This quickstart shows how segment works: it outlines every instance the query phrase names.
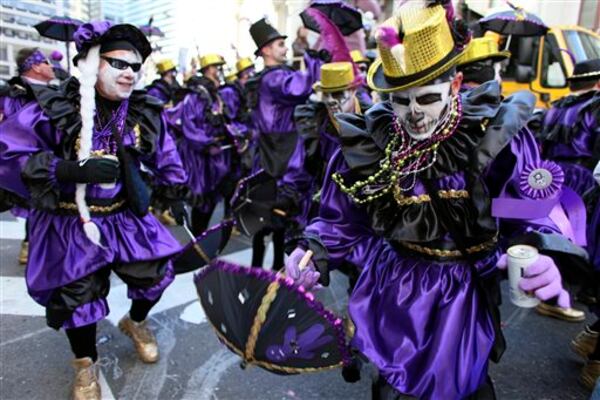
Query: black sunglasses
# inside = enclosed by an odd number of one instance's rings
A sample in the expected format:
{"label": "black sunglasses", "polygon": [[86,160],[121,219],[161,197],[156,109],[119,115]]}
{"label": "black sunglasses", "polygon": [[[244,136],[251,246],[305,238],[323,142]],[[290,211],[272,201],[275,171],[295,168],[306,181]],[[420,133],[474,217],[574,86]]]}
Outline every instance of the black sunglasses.
{"label": "black sunglasses", "polygon": [[113,58],[104,56],[101,56],[101,58],[108,62],[112,67],[121,70],[125,70],[129,67],[131,68],[133,72],[139,72],[142,66],[142,63],[129,63],[123,60]]}

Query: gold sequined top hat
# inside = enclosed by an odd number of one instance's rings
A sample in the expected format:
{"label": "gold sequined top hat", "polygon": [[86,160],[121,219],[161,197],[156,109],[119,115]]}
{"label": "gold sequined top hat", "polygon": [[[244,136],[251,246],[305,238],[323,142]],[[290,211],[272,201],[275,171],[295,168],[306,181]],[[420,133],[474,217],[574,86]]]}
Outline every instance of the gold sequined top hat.
{"label": "gold sequined top hat", "polygon": [[251,58],[247,57],[237,60],[236,65],[236,73],[238,74],[249,68],[254,67],[254,64]]}
{"label": "gold sequined top hat", "polygon": [[360,50],[356,49],[351,51],[350,54],[351,57],[353,62],[357,64],[362,63],[369,63],[369,59],[363,55],[363,54]]}
{"label": "gold sequined top hat", "polygon": [[224,65],[225,61],[222,56],[221,56],[217,54],[209,54],[202,56],[199,60],[200,64],[200,68],[201,70],[209,66],[214,65]]}
{"label": "gold sequined top hat", "polygon": [[176,67],[172,60],[168,59],[164,59],[159,61],[156,65],[157,71],[159,74],[163,74],[169,71],[176,69]]}
{"label": "gold sequined top hat", "polygon": [[336,92],[356,87],[358,83],[355,79],[352,63],[348,62],[335,62],[321,65],[321,80],[317,82],[312,86],[315,91],[328,92]]}
{"label": "gold sequined top hat", "polygon": [[[394,16],[383,23],[388,34],[391,29],[395,30],[397,43],[391,46],[381,37],[377,39],[380,57],[371,65],[367,77],[367,83],[372,89],[382,92],[392,92],[422,85],[442,75],[457,65],[466,43],[457,43],[446,14],[446,10],[440,4],[423,7],[420,2],[408,2],[403,4]],[[460,41],[465,42],[469,37],[466,30]],[[457,37],[461,36],[456,32]]]}
{"label": "gold sequined top hat", "polygon": [[491,37],[487,37],[482,37],[472,39],[466,49],[459,61],[458,65],[461,66],[467,65],[475,62],[489,60],[496,62],[502,61],[508,58],[512,55],[509,51],[499,51],[498,43]]}

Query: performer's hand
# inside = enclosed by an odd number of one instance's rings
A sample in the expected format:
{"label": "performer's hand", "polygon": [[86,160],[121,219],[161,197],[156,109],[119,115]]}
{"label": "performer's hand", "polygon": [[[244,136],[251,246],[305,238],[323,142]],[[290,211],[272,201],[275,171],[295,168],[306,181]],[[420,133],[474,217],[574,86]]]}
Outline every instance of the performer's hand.
{"label": "performer's hand", "polygon": [[545,301],[557,297],[557,303],[560,308],[570,308],[570,298],[568,293],[563,287],[560,273],[552,258],[544,255],[539,255],[539,258],[532,264],[527,267],[524,272],[524,276],[519,283],[519,287],[525,291],[533,291],[538,299]]}
{"label": "performer's hand", "polygon": [[57,180],[65,182],[86,183],[96,184],[97,183],[108,183],[115,182],[118,178],[120,174],[119,161],[108,158],[99,158],[91,158],[81,161],[72,161],[60,160],[56,166],[56,176]]}
{"label": "performer's hand", "polygon": [[183,225],[184,221],[189,227],[190,225],[188,214],[186,209],[185,204],[182,200],[174,201],[170,206],[170,211],[178,225]]}
{"label": "performer's hand", "polygon": [[306,267],[301,270],[299,264],[306,252],[303,248],[297,247],[286,260],[285,267],[286,276],[292,278],[297,284],[302,286],[306,289],[309,290],[316,285],[320,277],[320,273],[316,271],[315,264],[310,260]]}
{"label": "performer's hand", "polygon": [[210,145],[208,149],[210,155],[213,156],[219,155],[222,151],[219,145]]}

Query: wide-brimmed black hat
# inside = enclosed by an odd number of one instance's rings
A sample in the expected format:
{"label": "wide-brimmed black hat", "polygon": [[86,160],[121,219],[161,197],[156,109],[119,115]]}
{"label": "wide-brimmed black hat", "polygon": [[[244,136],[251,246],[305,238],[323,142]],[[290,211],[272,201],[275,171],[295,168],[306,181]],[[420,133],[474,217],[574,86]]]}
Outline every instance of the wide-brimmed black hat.
{"label": "wide-brimmed black hat", "polygon": [[577,63],[574,68],[573,74],[568,79],[568,81],[576,82],[580,81],[593,80],[600,80],[600,59],[592,59]]}
{"label": "wide-brimmed black hat", "polygon": [[113,42],[124,42],[128,43],[139,52],[144,62],[152,52],[152,47],[144,34],[140,29],[133,25],[125,24],[112,25],[109,21],[97,21],[90,23],[82,24],[73,35],[74,40],[79,53],[72,59],[76,65],[79,59],[86,56],[90,48],[96,45],[106,46],[106,44]]}
{"label": "wide-brimmed black hat", "polygon": [[266,18],[262,18],[251,25],[249,32],[257,47],[257,49],[254,54],[258,56],[261,48],[275,40],[280,39],[286,39],[288,36],[280,34],[272,25],[270,25]]}

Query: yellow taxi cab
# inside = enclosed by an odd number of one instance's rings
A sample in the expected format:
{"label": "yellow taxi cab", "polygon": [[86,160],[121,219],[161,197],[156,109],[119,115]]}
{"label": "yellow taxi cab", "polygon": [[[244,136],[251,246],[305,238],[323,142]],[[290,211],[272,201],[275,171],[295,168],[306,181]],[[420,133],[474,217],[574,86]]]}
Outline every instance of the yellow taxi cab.
{"label": "yellow taxi cab", "polygon": [[566,95],[570,94],[567,79],[572,73],[575,63],[590,59],[600,58],[600,35],[581,26],[552,26],[544,37],[510,37],[509,49],[512,55],[507,65],[503,67],[502,76],[503,81],[502,86],[504,95],[507,96],[518,90],[529,90],[537,96],[537,108],[548,108],[552,102]]}

